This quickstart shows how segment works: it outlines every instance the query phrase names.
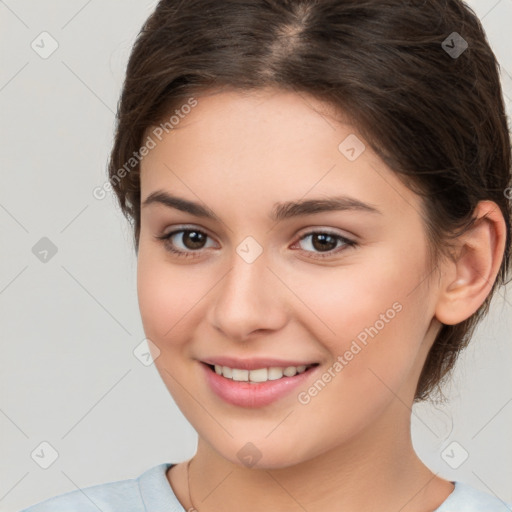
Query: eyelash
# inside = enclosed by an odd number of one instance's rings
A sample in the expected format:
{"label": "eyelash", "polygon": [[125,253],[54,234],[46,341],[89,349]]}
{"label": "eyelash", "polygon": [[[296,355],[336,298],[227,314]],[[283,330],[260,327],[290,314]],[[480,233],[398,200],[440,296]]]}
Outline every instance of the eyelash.
{"label": "eyelash", "polygon": [[[192,232],[196,232],[206,236],[209,238],[207,234],[199,230],[190,228],[188,229],[179,229],[166,234],[154,236],[156,239],[160,240],[164,243],[166,250],[182,258],[200,257],[196,253],[200,253],[202,249],[183,251],[176,249],[170,242],[171,237],[179,233]],[[312,235],[321,234],[330,236],[342,242],[347,247],[355,247],[359,244],[356,242],[338,234],[327,231],[310,231],[299,238],[298,242],[299,242]],[[312,251],[306,251],[304,252],[316,254],[312,258],[321,259],[331,257],[344,249],[337,248],[323,253],[315,253]]]}

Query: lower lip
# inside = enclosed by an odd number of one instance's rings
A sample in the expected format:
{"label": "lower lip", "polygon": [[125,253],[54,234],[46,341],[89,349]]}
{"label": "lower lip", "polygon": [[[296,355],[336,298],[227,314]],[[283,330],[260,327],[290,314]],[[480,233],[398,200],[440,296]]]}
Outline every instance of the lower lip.
{"label": "lower lip", "polygon": [[199,363],[205,373],[206,379],[213,392],[225,401],[236,406],[252,408],[262,407],[276,401],[285,396],[302,384],[317,370],[318,366],[311,367],[304,372],[291,377],[284,377],[280,379],[268,381],[260,383],[253,383],[241,381],[235,381],[219,375],[204,363]]}

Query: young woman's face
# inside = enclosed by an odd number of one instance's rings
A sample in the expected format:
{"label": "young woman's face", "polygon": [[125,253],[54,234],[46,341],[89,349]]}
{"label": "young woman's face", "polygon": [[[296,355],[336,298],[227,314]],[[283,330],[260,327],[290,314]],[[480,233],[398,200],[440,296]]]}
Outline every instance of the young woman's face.
{"label": "young woman's face", "polygon": [[[145,333],[154,345],[155,364],[169,391],[188,420],[213,449],[231,462],[271,468],[295,464],[334,449],[383,441],[407,434],[411,403],[424,359],[440,324],[435,319],[435,280],[427,265],[427,244],[420,215],[420,198],[407,189],[362,140],[355,128],[325,115],[328,106],[304,94],[272,90],[253,93],[224,92],[198,97],[180,110],[169,133],[147,132],[157,144],[141,162],[141,227],[138,260],[138,297]],[[209,365],[215,364],[224,371],[220,376]],[[175,199],[164,202],[164,193]]]}

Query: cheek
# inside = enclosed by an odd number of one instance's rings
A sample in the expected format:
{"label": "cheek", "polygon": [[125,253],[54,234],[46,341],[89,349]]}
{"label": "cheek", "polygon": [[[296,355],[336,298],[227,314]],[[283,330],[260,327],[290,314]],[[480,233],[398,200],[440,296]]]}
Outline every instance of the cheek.
{"label": "cheek", "polygon": [[152,262],[150,258],[145,255],[143,250],[139,250],[137,276],[137,288],[139,308],[146,335],[158,345],[165,336],[166,332],[171,328],[174,323],[174,317],[177,313],[175,306],[177,295],[176,282],[172,287],[167,275],[161,272],[161,266],[156,262]]}
{"label": "cheek", "polygon": [[[327,349],[334,361],[341,358],[333,373],[342,376],[333,387],[358,388],[359,397],[365,389],[367,395],[375,397],[379,390],[383,393],[390,394],[385,384],[396,391],[408,376],[416,361],[425,333],[425,297],[421,287],[417,287],[422,271],[422,259],[417,248],[406,261],[400,253],[379,253],[378,262],[367,261],[330,269],[320,268],[315,276],[297,272],[293,279],[296,286],[294,290],[304,301],[309,309],[297,305],[304,323]],[[382,261],[390,262],[383,266]]]}
{"label": "cheek", "polygon": [[[308,310],[311,317],[310,326],[318,325],[319,339],[323,339],[331,345],[338,340],[345,340],[363,334],[362,339],[366,329],[376,324],[380,331],[384,332],[383,326],[394,322],[400,317],[399,310],[414,298],[412,294],[408,295],[411,290],[411,275],[417,273],[412,269],[397,265],[384,271],[380,265],[374,265],[370,262],[356,263],[343,267],[327,269],[320,267],[304,273],[301,268],[287,279],[293,283],[293,290],[303,303],[297,303],[296,312]],[[382,324],[381,316],[390,321]]]}
{"label": "cheek", "polygon": [[192,284],[189,274],[183,270],[187,267],[169,265],[160,251],[147,247],[141,240],[137,265],[137,289],[139,308],[145,334],[157,347],[157,357],[153,357],[155,366],[168,390],[182,411],[188,411],[191,407],[189,397],[180,384],[190,379],[190,367],[191,361],[187,354],[189,337],[192,331],[191,322],[197,312],[199,297],[205,293],[197,288],[197,279]]}
{"label": "cheek", "polygon": [[185,342],[184,334],[191,326],[187,327],[191,317],[197,315],[201,307],[201,298],[205,297],[210,287],[207,275],[199,275],[197,270],[192,273],[187,271],[187,266],[169,264],[161,250],[148,247],[141,241],[137,265],[137,291],[139,307],[142,321],[146,335],[158,345],[165,345],[166,349],[180,342]]}

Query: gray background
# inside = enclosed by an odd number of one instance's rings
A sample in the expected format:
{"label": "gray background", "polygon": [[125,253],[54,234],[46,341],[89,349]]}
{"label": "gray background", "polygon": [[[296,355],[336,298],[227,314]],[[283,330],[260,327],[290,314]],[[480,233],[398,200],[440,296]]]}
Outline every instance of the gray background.
{"label": "gray background", "polygon": [[[196,434],[176,407],[152,364],[146,367],[132,352],[144,338],[136,296],[136,260],[131,243],[131,231],[110,193],[102,201],[94,198],[91,191],[105,182],[107,158],[113,136],[114,114],[129,52],[140,26],[156,5],[156,1],[115,0],[9,1],[0,3],[0,107],[1,111],[0,266],[0,337],[2,344],[0,381],[0,512],[14,511],[51,496],[98,483],[134,477],[150,467],[165,461],[179,462],[195,453]],[[460,360],[448,391],[451,402],[442,408],[424,404],[413,408],[413,433],[416,449],[427,464],[446,478],[462,480],[512,502],[512,376],[510,370],[512,359],[512,301],[509,287],[496,297],[489,318],[480,326],[471,345]],[[474,0],[469,2],[483,21],[492,46],[500,61],[508,111],[512,112],[512,39],[509,31],[512,18],[512,0]],[[40,33],[46,30],[58,44],[58,49],[45,60],[30,46],[34,40],[42,47]],[[31,250],[45,236],[58,250],[43,263]],[[59,456],[46,470],[39,466],[51,463],[51,450],[40,443],[49,442]],[[41,51],[49,49],[51,41],[47,38]]]}

